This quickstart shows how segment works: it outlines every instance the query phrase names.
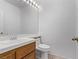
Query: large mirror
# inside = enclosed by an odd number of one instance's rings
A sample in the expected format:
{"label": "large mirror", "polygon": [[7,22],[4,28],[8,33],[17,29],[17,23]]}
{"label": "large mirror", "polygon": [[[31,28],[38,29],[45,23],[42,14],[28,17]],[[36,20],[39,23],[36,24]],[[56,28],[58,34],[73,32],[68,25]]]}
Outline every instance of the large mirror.
{"label": "large mirror", "polygon": [[34,8],[23,2],[21,1],[23,0],[0,0],[0,34],[2,32],[6,34],[37,34],[39,30],[39,24],[38,15],[39,15],[38,12],[39,14],[38,10],[37,10]]}

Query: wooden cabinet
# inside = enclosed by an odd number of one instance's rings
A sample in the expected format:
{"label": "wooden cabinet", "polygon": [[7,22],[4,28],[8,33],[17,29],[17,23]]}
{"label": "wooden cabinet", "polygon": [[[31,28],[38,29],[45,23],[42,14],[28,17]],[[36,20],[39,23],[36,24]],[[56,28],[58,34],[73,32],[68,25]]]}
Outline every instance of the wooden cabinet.
{"label": "wooden cabinet", "polygon": [[33,52],[29,54],[22,59],[35,59],[35,52]]}
{"label": "wooden cabinet", "polygon": [[29,44],[18,48],[11,51],[5,52],[7,53],[0,54],[0,59],[36,59],[35,56],[35,42],[30,44]]}
{"label": "wooden cabinet", "polygon": [[0,54],[0,59],[15,59],[15,51],[10,51],[6,53],[3,53],[1,56]]}
{"label": "wooden cabinet", "polygon": [[29,54],[30,56],[30,53],[34,51],[35,53],[35,43],[31,43],[31,44],[26,45],[17,49],[16,50],[16,59],[22,59]]}

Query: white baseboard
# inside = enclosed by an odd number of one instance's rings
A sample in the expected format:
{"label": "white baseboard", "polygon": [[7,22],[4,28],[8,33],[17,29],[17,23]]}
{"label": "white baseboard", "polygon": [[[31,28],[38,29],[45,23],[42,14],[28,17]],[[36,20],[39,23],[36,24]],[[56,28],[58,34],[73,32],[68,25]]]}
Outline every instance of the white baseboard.
{"label": "white baseboard", "polygon": [[70,58],[69,58],[62,56],[55,54],[56,53],[53,54],[49,52],[49,59],[72,59]]}

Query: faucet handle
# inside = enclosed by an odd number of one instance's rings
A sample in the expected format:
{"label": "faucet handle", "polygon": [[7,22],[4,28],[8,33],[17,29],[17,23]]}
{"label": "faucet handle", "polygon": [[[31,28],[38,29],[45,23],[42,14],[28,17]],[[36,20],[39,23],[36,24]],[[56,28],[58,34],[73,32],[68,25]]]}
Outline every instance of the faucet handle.
{"label": "faucet handle", "polygon": [[0,34],[3,34],[3,32],[0,32]]}

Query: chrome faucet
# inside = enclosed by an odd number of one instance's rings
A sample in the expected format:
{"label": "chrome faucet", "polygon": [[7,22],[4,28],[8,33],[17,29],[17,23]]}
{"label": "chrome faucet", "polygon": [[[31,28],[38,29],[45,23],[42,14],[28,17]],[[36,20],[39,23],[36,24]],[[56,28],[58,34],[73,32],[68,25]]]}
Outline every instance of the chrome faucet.
{"label": "chrome faucet", "polygon": [[1,32],[0,33],[2,35],[5,33]]}

